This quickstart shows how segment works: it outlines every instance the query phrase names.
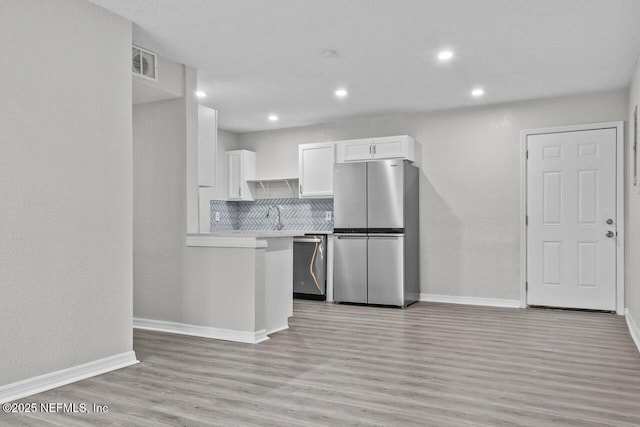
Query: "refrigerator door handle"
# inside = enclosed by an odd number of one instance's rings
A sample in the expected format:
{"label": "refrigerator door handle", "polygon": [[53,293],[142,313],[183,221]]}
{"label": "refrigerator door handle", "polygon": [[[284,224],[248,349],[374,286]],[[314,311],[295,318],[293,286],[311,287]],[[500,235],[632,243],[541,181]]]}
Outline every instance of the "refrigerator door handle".
{"label": "refrigerator door handle", "polygon": [[334,234],[334,236],[338,239],[351,239],[358,238],[367,237],[367,234],[355,233],[351,234]]}
{"label": "refrigerator door handle", "polygon": [[376,234],[369,234],[370,239],[371,238],[380,238],[395,239],[403,237],[405,237],[405,234],[393,233],[395,234],[387,233],[378,233]]}

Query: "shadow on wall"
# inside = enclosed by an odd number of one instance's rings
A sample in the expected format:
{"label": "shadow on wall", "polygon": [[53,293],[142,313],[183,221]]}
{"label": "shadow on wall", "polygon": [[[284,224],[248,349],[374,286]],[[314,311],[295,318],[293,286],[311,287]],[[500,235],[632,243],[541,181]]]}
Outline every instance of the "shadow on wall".
{"label": "shadow on wall", "polygon": [[421,169],[420,177],[420,293],[425,294],[448,295],[458,295],[461,288],[461,224],[443,198]]}

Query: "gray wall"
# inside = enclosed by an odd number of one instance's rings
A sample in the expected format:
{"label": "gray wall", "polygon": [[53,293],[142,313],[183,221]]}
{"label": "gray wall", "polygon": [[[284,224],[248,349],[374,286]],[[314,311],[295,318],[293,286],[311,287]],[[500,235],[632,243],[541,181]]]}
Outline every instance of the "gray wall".
{"label": "gray wall", "polygon": [[625,303],[637,325],[640,326],[640,187],[633,187],[633,112],[636,105],[640,105],[640,61],[636,67],[629,91],[629,109],[627,126],[625,152],[627,157],[625,177],[626,213],[625,219],[626,223],[626,246]]}
{"label": "gray wall", "polygon": [[134,75],[132,84],[133,104],[135,104],[180,98],[184,97],[185,67],[181,64],[160,56],[157,57],[159,71],[157,77],[157,81],[148,80]]}
{"label": "gray wall", "polygon": [[[198,127],[188,117],[195,112],[186,106],[190,101],[186,97],[174,100],[153,102],[133,105],[134,208],[133,213],[134,316],[138,318],[190,324],[242,331],[252,331],[262,320],[256,320],[255,303],[259,298],[255,294],[257,281],[259,290],[264,287],[263,249],[261,259],[255,249],[186,247],[187,221],[187,192],[190,188],[187,183],[188,126]],[[235,134],[219,130],[218,145],[217,187],[206,190],[214,192],[225,188],[224,150],[235,149]],[[246,267],[238,270],[227,267],[238,265]],[[208,200],[205,212],[208,220]],[[254,264],[259,269],[254,272]]]}
{"label": "gray wall", "polygon": [[132,350],[132,247],[131,70],[131,23],[86,1],[3,0],[0,15],[0,51],[3,57],[0,75],[0,252],[0,386]]}
{"label": "gray wall", "polygon": [[312,126],[242,134],[238,138],[238,147],[257,151],[257,176],[297,176],[297,144],[375,136],[408,134],[416,138],[422,146],[420,191],[421,227],[421,292],[431,294],[509,299],[520,299],[520,131],[524,129],[626,119],[628,114],[627,91],[618,91],[427,113],[417,113],[356,120]]}
{"label": "gray wall", "polygon": [[181,292],[186,232],[186,128],[185,97],[175,100],[163,101],[134,105],[133,110],[133,163],[134,207],[133,211],[134,315],[138,317],[176,321],[181,320]]}

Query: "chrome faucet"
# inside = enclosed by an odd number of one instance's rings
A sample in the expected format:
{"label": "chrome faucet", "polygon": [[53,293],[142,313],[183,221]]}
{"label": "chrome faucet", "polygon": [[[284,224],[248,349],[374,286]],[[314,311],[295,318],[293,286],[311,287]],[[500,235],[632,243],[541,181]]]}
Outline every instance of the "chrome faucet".
{"label": "chrome faucet", "polygon": [[271,209],[274,208],[277,210],[277,220],[275,223],[276,230],[282,230],[284,226],[282,222],[281,215],[281,210],[279,206],[275,205],[270,205],[267,214],[267,218],[270,218]]}

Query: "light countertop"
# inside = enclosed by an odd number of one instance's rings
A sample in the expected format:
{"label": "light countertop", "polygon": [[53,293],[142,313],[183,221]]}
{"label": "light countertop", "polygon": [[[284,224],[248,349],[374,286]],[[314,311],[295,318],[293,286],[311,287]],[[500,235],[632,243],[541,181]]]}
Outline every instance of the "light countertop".
{"label": "light countertop", "polygon": [[300,236],[307,234],[325,234],[330,235],[333,231],[319,231],[317,232],[304,230],[229,230],[207,233],[187,234],[186,245],[190,247],[226,247],[249,248],[262,248],[267,246],[267,240],[277,238],[290,238]]}
{"label": "light countertop", "polygon": [[186,238],[186,246],[191,247],[243,248],[267,248],[269,239],[290,238],[296,236],[302,236],[306,233],[303,231],[281,230],[283,231],[248,231],[228,231],[212,233],[188,234]]}
{"label": "light countertop", "polygon": [[203,235],[219,236],[246,237],[266,238],[279,237],[288,237],[301,236],[305,235],[306,231],[302,230],[230,230],[228,231],[223,231],[208,233]]}

